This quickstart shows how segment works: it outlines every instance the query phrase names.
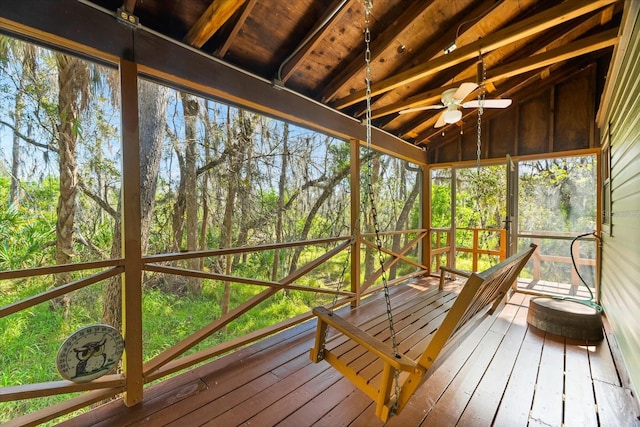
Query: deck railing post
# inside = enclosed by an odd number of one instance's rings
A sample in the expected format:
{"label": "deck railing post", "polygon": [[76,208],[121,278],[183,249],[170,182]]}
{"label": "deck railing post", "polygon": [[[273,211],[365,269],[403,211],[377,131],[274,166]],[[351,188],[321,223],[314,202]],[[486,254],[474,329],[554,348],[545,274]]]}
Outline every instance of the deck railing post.
{"label": "deck railing post", "polygon": [[140,191],[140,170],[137,63],[122,58],[119,69],[120,73],[122,140],[122,209],[123,249],[125,270],[123,280],[122,325],[125,342],[125,349],[123,363],[123,370],[126,377],[126,389],[123,402],[129,407],[142,401],[143,395],[142,346],[142,293],[141,289],[142,271]]}

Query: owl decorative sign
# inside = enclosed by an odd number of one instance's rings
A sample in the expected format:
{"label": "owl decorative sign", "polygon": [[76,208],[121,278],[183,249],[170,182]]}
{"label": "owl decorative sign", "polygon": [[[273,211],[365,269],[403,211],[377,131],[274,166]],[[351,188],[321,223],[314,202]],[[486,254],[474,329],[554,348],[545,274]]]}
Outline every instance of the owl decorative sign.
{"label": "owl decorative sign", "polygon": [[99,324],[87,326],[78,330],[66,339],[58,351],[56,362],[58,371],[63,378],[75,382],[88,382],[114,371],[117,367],[124,349],[124,341],[119,331],[108,325]]}

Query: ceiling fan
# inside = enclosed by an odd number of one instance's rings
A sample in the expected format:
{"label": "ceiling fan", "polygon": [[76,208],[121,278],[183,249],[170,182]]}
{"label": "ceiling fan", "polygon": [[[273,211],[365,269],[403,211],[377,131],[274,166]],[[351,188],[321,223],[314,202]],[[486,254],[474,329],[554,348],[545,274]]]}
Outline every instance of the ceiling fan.
{"label": "ceiling fan", "polygon": [[[442,93],[441,100],[441,104],[423,106],[408,109],[400,111],[399,114],[404,114],[418,111],[447,108],[440,115],[434,127],[437,128],[460,121],[462,117],[462,113],[459,109],[460,106],[464,108],[478,108],[481,102],[477,99],[464,102],[462,101],[478,87],[478,84],[470,82],[464,82],[459,87],[446,90]],[[482,104],[483,108],[505,108],[511,105],[512,99],[483,99]]]}

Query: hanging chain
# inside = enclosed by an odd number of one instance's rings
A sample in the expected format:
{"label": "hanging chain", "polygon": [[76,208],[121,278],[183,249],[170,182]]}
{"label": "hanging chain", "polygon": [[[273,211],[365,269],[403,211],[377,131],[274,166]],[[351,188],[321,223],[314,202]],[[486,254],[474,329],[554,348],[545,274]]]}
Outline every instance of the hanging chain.
{"label": "hanging chain", "polygon": [[[395,357],[399,357],[393,318],[390,295],[382,250],[382,245],[372,182],[373,160],[373,155],[370,155],[368,160],[367,185],[367,190],[369,195],[370,207],[375,235],[378,256],[378,260],[380,265],[382,282],[383,282],[384,294],[392,348]],[[372,139],[371,135],[372,125],[371,92],[371,54],[370,45],[371,41],[370,24],[370,17],[373,6],[373,0],[365,0],[365,31],[364,35],[365,47],[365,55],[366,113],[365,117],[366,135],[366,144],[368,152],[372,154]],[[400,395],[399,374],[399,370],[394,370],[395,395],[396,399],[393,407],[390,411],[394,412],[397,407]]]}
{"label": "hanging chain", "polygon": [[485,86],[486,74],[486,70],[484,60],[481,51],[479,55],[480,60],[479,69],[479,82],[480,89],[478,95],[478,104],[477,127],[477,165],[476,163],[478,179],[480,175],[481,147],[482,125],[482,117],[484,108],[484,104],[486,93]]}

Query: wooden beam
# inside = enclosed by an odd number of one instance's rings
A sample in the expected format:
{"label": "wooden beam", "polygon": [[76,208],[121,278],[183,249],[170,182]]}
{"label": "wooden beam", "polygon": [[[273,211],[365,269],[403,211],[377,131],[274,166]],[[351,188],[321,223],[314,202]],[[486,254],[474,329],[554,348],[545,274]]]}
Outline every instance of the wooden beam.
{"label": "wooden beam", "polygon": [[64,380],[54,381],[39,383],[24,384],[15,386],[6,386],[0,388],[0,402],[5,402],[19,400],[24,400],[62,394],[72,393],[100,389],[115,389],[112,394],[117,394],[118,391],[122,389],[125,383],[125,379],[123,375],[119,374],[112,374],[97,378],[89,382],[80,383]]}
{"label": "wooden beam", "polygon": [[257,2],[257,0],[249,0],[247,3],[240,16],[229,35],[221,47],[214,53],[216,57],[222,58],[224,57],[237,36],[240,30],[243,26]]}
{"label": "wooden beam", "polygon": [[602,49],[614,46],[618,39],[618,29],[611,29],[565,45],[553,50],[546,52],[505,65],[487,73],[487,80],[493,82],[531,71]]}
{"label": "wooden beam", "polygon": [[[36,39],[55,47],[67,49],[107,61],[117,66],[119,58],[133,52],[131,28],[118,23],[112,14],[103,13],[87,5],[76,0],[41,0],[39,1],[20,1],[4,2],[0,8],[0,28],[18,34]],[[60,25],[65,22],[69,25]]]}
{"label": "wooden beam", "polygon": [[[194,92],[280,119],[339,138],[366,140],[366,130],[360,121],[287,89],[277,90],[269,81],[239,70],[212,57],[179,44],[142,27],[134,30],[117,22],[113,15],[74,0],[37,0],[37,9],[40,13],[33,13],[34,5],[27,2],[10,2],[0,7],[0,28],[73,50],[117,64],[119,58],[135,58],[141,72],[148,76],[177,85]],[[374,149],[420,165],[426,165],[426,151],[375,127],[372,136]],[[58,25],[70,16],[75,18],[74,25]]]}
{"label": "wooden beam", "polygon": [[198,48],[202,47],[229,18],[244,4],[245,0],[214,0],[189,31],[184,38],[185,43]]}
{"label": "wooden beam", "polygon": [[[282,82],[286,82],[300,65],[306,60],[313,50],[317,47],[319,43],[323,42],[326,35],[331,27],[332,23],[340,20],[356,0],[336,0],[327,8],[327,12],[319,21],[318,25],[324,28],[315,27],[310,34],[317,32],[293,57],[289,58],[287,62],[280,71],[278,77]],[[329,14],[337,10],[331,17]]]}
{"label": "wooden beam", "polygon": [[[271,82],[241,71],[200,52],[193,51],[142,29],[138,29],[135,33],[136,57],[142,73],[157,79],[163,80],[209,97],[215,98],[311,129],[345,139],[355,138],[363,143],[366,139],[366,129],[359,120],[337,111],[285,88],[275,88]],[[376,150],[421,165],[426,164],[426,151],[377,128],[372,128],[372,147]]]}
{"label": "wooden beam", "polygon": [[[600,27],[600,13],[591,13],[582,18],[574,20],[567,25],[560,25],[536,38],[531,37],[510,45],[501,48],[486,56],[485,62],[494,56],[501,58],[503,52],[508,52],[514,61],[519,60],[524,60],[529,57],[559,48],[575,41],[586,34],[593,33],[597,27]],[[395,122],[400,121],[400,117],[396,116],[387,121],[382,127],[399,136],[417,141],[426,134],[433,133],[432,125],[436,122],[436,117],[431,116],[424,120],[425,114],[415,115],[415,119],[407,123],[405,117],[405,122],[401,127],[393,126]],[[478,74],[474,67],[456,76],[454,81],[463,81],[470,76]],[[539,71],[539,78],[544,79],[549,77],[551,72],[559,66],[552,64]],[[492,93],[496,85],[502,85],[504,80],[486,80],[486,90]],[[521,85],[510,81],[508,92],[514,94],[513,85]],[[446,131],[447,127],[436,132]],[[559,61],[558,65],[563,64]]]}
{"label": "wooden beam", "polygon": [[[415,2],[406,9],[401,16],[371,43],[371,62],[373,63],[391,46],[398,43],[398,39],[402,33],[408,29],[414,21],[418,20],[423,13],[431,6],[433,0],[428,1],[419,1]],[[329,101],[335,98],[336,94],[353,78],[364,70],[365,65],[363,60],[364,54],[358,56],[352,62],[342,69],[336,77],[329,83],[324,91],[322,97],[324,101]]]}
{"label": "wooden beam", "polygon": [[124,0],[122,8],[128,13],[133,15],[134,11],[136,4],[136,0]]}
{"label": "wooden beam", "polygon": [[[439,35],[436,40],[429,39],[425,44],[417,49],[418,53],[408,62],[402,65],[396,72],[402,72],[416,65],[425,63],[444,55],[443,48],[455,40],[458,46],[464,46],[486,36],[489,32],[506,24],[528,8],[534,0],[521,0],[517,2],[507,1],[498,4],[493,0],[487,0],[478,3],[474,2],[472,9],[465,9],[465,16],[451,20],[455,23],[447,26],[447,30]],[[393,104],[420,89],[408,85],[403,87],[398,91],[391,91],[376,98],[373,104],[373,109],[379,109],[384,106]],[[444,73],[434,76],[440,83],[449,82],[457,73],[457,66],[449,69]],[[470,26],[463,25],[461,28],[458,23],[467,21],[470,16],[472,21],[479,16],[483,17]],[[426,87],[434,79],[427,78],[419,82],[419,86]],[[426,13],[423,18],[426,23],[430,21]],[[475,81],[475,75],[471,78]],[[488,21],[492,25],[487,25]],[[459,27],[462,32],[458,31]]]}
{"label": "wooden beam", "polygon": [[[553,27],[554,26],[596,10],[616,2],[618,0],[599,0],[595,1],[585,0],[569,0],[558,5],[487,36],[473,43],[458,49],[450,54],[442,56],[425,64],[419,65],[373,85],[371,89],[371,96],[375,96],[392,90],[398,87],[421,79],[478,56],[478,52],[486,53]],[[365,99],[366,91],[362,90],[335,102],[335,108],[342,109],[355,104]]]}
{"label": "wooden beam", "polygon": [[142,346],[142,261],[141,238],[140,169],[138,105],[138,68],[134,62],[122,59],[120,63],[120,83],[122,138],[122,214],[123,240],[122,244],[125,269],[122,290],[122,326],[125,343],[123,362],[123,370],[127,379],[124,403],[128,406],[132,406],[142,401],[144,382],[142,372],[143,353]]}
{"label": "wooden beam", "polygon": [[[561,64],[555,64],[540,70],[527,73],[517,78],[512,78],[509,81],[509,87],[499,92],[500,97],[509,97],[517,93],[518,98],[514,100],[514,104],[539,94],[543,87],[548,88],[563,81],[572,77],[577,72],[572,68],[564,68],[554,69]],[[415,137],[415,143],[429,143],[430,150],[436,150],[452,141],[448,138],[443,140],[439,138],[438,142],[430,143],[435,138],[442,133],[443,129],[447,132],[447,128],[436,129],[432,127],[425,130]],[[484,110],[483,121],[490,121],[503,111],[502,110]],[[470,111],[463,114],[463,122],[467,122],[469,118],[476,115],[475,111]],[[591,65],[588,63],[582,63],[575,67],[580,69]],[[517,145],[515,148],[513,158],[517,157]],[[580,151],[575,153],[580,155],[584,153]],[[548,79],[547,83],[542,81]]]}
{"label": "wooden beam", "polygon": [[[520,60],[511,63],[487,72],[487,77],[485,83],[492,83],[540,68],[615,45],[618,38],[616,29],[611,29],[585,38],[549,51]],[[437,102],[442,92],[447,89],[459,86],[458,83],[412,96],[404,101],[396,103],[374,111],[372,117],[377,118],[407,109]]]}

